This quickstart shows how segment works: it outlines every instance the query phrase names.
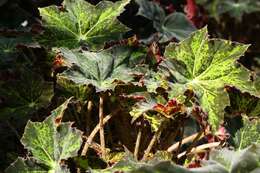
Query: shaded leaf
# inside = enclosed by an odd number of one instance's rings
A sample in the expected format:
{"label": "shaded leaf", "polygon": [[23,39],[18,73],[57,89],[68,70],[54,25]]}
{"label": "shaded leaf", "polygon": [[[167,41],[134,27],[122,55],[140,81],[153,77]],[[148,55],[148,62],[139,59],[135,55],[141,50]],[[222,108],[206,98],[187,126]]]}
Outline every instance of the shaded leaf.
{"label": "shaded leaf", "polygon": [[188,37],[192,32],[196,30],[196,29],[183,13],[177,12],[175,12],[167,16],[166,15],[163,9],[156,3],[152,1],[144,0],[136,0],[137,4],[140,6],[137,14],[145,17],[153,21],[153,25],[155,29],[159,32],[158,36],[160,42],[167,42],[175,38],[179,40],[182,40]]}
{"label": "shaded leaf", "polygon": [[183,167],[172,163],[168,161],[161,162],[157,164],[144,166],[135,170],[132,170],[131,173],[158,173],[156,172],[165,173],[243,173],[255,173],[259,172],[260,150],[260,145],[252,145],[247,148],[243,150],[239,151],[232,151],[227,149],[217,150],[210,153],[210,157],[209,161],[206,161],[202,167],[189,169]]}
{"label": "shaded leaf", "polygon": [[0,3],[0,9],[1,13],[0,20],[0,30],[6,31],[8,30],[12,30],[20,34],[21,33],[26,32],[30,32],[31,27],[30,29],[31,24],[36,22],[37,21],[36,16],[37,18],[38,12],[36,6],[32,5],[32,3],[28,1],[26,2],[26,8],[21,4],[25,3],[21,0],[9,1],[6,2],[6,0],[1,0]]}
{"label": "shaded leaf", "polygon": [[214,3],[204,0],[199,0],[197,3],[204,5],[213,17],[219,19],[219,16],[225,13],[227,13],[232,17],[240,21],[242,20],[242,16],[245,14],[256,12],[260,11],[260,5],[259,1],[255,0],[222,0],[214,1]]}
{"label": "shaded leaf", "polygon": [[227,109],[228,114],[232,114],[227,116],[234,116],[238,115],[245,114],[248,116],[260,116],[260,99],[257,97],[253,96],[248,93],[242,93],[238,90],[233,87],[230,87],[226,86],[225,88],[228,92],[230,100],[230,105]]}
{"label": "shaded leaf", "polygon": [[57,81],[57,93],[58,93],[67,97],[71,97],[72,96],[82,101],[87,99],[91,96],[89,95],[92,94],[89,87],[85,85],[74,85],[76,84],[68,79],[64,78],[59,78]]}
{"label": "shaded leaf", "polygon": [[6,105],[0,109],[1,115],[0,119],[4,119],[15,118],[20,119],[30,115],[30,114],[47,105],[48,105],[53,95],[52,83],[46,82],[37,74],[33,73],[29,70],[25,70],[22,75],[20,80],[11,80],[1,84],[0,94]]}
{"label": "shaded leaf", "polygon": [[114,89],[118,82],[125,83],[133,81],[133,76],[134,70],[129,67],[133,67],[132,60],[134,58],[136,58],[132,56],[132,50],[126,47],[114,47],[114,48],[95,53],[95,52],[82,51],[82,52],[76,51],[72,51],[63,48],[59,50],[61,54],[64,58],[65,63],[69,66],[66,71],[58,75],[58,81],[64,78],[70,80],[77,84],[92,85],[96,87],[97,91],[112,90]]}
{"label": "shaded leaf", "polygon": [[85,45],[91,49],[94,50],[103,48],[104,42],[109,41],[120,38],[121,34],[128,30],[128,28],[119,22],[117,18],[124,10],[124,6],[128,4],[129,0],[125,0],[119,1],[114,3],[109,1],[102,1],[95,6],[83,0],[66,0],[62,3],[66,10],[59,10],[59,8],[55,6],[46,7],[39,10],[43,18],[43,22],[45,29],[44,35],[38,38],[39,42],[45,45],[55,47],[61,47],[76,48],[80,46]]}
{"label": "shaded leaf", "polygon": [[185,168],[174,164],[169,161],[165,161],[161,162],[152,166],[144,166],[138,169],[130,171],[132,172],[130,173],[156,173],[158,172],[163,173],[193,173],[187,169],[185,169]]}
{"label": "shaded leaf", "polygon": [[203,171],[206,173],[207,168],[211,168],[213,173],[236,173],[240,172],[247,173],[254,173],[259,171],[260,155],[260,145],[258,144],[254,144],[242,150],[234,151],[226,149],[227,148],[220,150],[216,150],[210,153],[210,160],[204,163],[205,168],[197,168],[197,172],[201,171],[202,173]]}
{"label": "shaded leaf", "polygon": [[1,71],[5,69],[12,68],[17,65],[19,61],[18,56],[18,51],[16,48],[17,45],[22,44],[31,44],[32,38],[29,36],[24,36],[9,38],[0,36],[0,63]]}
{"label": "shaded leaf", "polygon": [[48,170],[40,165],[36,164],[32,159],[24,160],[24,159],[19,157],[15,162],[10,165],[6,171],[8,173],[31,173],[35,172],[40,173],[48,173]]}

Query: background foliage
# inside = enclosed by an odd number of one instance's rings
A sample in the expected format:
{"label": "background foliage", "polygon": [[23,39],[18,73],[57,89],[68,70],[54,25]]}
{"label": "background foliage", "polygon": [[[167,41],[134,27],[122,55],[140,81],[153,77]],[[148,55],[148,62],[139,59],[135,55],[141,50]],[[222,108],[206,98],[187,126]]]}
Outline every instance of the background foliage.
{"label": "background foliage", "polygon": [[260,6],[258,0],[213,0],[123,0],[119,1],[93,0],[66,0],[62,1],[36,0],[2,0],[0,4],[0,138],[0,172],[127,172],[137,173],[168,172],[212,172],[216,173],[259,172],[260,158],[260,99],[260,59],[259,16]]}

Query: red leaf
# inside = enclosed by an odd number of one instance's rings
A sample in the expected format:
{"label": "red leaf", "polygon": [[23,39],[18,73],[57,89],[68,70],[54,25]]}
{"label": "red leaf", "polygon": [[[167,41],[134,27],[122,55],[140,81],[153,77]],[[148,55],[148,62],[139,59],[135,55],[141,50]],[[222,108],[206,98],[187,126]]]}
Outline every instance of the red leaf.
{"label": "red leaf", "polygon": [[195,0],[187,0],[187,5],[185,7],[185,11],[187,15],[187,17],[191,20],[197,16],[198,14],[198,8],[195,2]]}

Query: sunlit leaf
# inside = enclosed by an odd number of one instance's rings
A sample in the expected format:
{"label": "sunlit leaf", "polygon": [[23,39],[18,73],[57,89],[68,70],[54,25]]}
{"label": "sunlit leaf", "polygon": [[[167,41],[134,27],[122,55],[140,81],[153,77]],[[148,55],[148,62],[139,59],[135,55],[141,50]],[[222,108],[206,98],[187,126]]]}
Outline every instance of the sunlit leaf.
{"label": "sunlit leaf", "polygon": [[234,43],[226,40],[208,39],[207,27],[195,32],[188,38],[179,43],[172,43],[168,46],[166,48],[165,54],[166,60],[162,63],[161,68],[165,71],[169,82],[168,86],[173,90],[169,93],[171,98],[177,98],[181,95],[183,95],[185,91],[189,89],[194,91],[198,98],[203,109],[208,113],[210,122],[214,129],[216,129],[224,116],[224,108],[230,104],[227,92],[225,92],[224,87],[226,85],[234,86],[244,92],[248,92],[252,94],[257,94],[258,92],[253,85],[249,78],[249,74],[248,70],[237,63],[237,59],[244,54],[248,47],[248,45]]}
{"label": "sunlit leaf", "polygon": [[30,172],[36,172],[41,166],[41,170],[45,170],[47,172],[70,172],[66,167],[61,161],[67,159],[71,157],[77,156],[77,153],[80,148],[82,142],[81,135],[81,131],[71,127],[71,122],[61,123],[57,121],[63,116],[64,111],[67,107],[69,99],[56,109],[52,111],[51,115],[42,122],[33,122],[29,121],[27,124],[21,141],[25,148],[29,150],[32,154],[35,160],[36,161],[32,163],[36,165],[38,164],[39,166],[32,167],[31,164],[28,164],[28,160],[23,160],[19,159],[12,165],[7,169],[7,172],[15,172],[13,171],[21,172],[25,171]]}
{"label": "sunlit leaf", "polygon": [[46,46],[76,48],[80,46],[86,46],[91,49],[101,49],[106,41],[110,41],[116,39],[121,38],[122,33],[123,33],[129,29],[119,22],[117,18],[124,10],[124,6],[128,4],[129,0],[125,0],[119,1],[114,3],[109,1],[102,1],[95,6],[83,0],[66,0],[63,2],[64,10],[60,10],[58,7],[54,6],[47,7],[40,9],[40,13],[43,18],[43,22],[45,29],[44,36],[39,37],[38,41]]}

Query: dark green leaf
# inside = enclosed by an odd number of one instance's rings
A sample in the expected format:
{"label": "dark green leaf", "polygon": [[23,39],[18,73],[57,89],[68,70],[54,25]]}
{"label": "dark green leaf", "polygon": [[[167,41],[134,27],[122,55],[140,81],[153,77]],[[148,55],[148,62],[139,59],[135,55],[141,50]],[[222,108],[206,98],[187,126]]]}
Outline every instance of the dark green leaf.
{"label": "dark green leaf", "polygon": [[1,119],[18,118],[23,118],[38,110],[38,109],[48,105],[53,95],[53,90],[52,83],[46,82],[38,75],[28,70],[22,72],[21,80],[16,80],[8,81],[2,84],[0,90],[1,96],[4,100],[6,106],[0,109],[1,115]]}
{"label": "dark green leaf", "polygon": [[235,18],[239,20],[240,21],[242,20],[242,16],[245,14],[256,12],[260,11],[260,4],[258,0],[219,0],[212,2],[211,1],[209,2],[205,0],[199,0],[198,4],[203,4],[209,11],[212,16],[218,19],[219,19],[219,16],[225,13],[228,13],[230,16]]}
{"label": "dark green leaf", "polygon": [[196,29],[183,13],[177,12],[175,12],[167,16],[165,14],[164,10],[156,3],[152,1],[144,0],[136,0],[136,1],[140,7],[139,8],[138,15],[139,15],[143,16],[153,21],[153,25],[155,29],[159,32],[159,41],[162,42],[167,42],[175,38],[179,40],[182,40],[188,37],[191,33],[192,32],[196,30]]}
{"label": "dark green leaf", "polygon": [[97,91],[101,91],[108,90],[112,89],[113,90],[119,81],[126,83],[133,81],[133,75],[134,71],[132,67],[132,59],[135,58],[132,54],[132,50],[126,47],[113,47],[112,49],[104,50],[100,52],[94,53],[96,52],[80,51],[82,52],[76,51],[72,51],[63,48],[59,50],[61,54],[64,58],[65,63],[68,67],[68,70],[58,75],[58,80],[67,79],[72,81],[77,84],[92,85],[96,87]]}

